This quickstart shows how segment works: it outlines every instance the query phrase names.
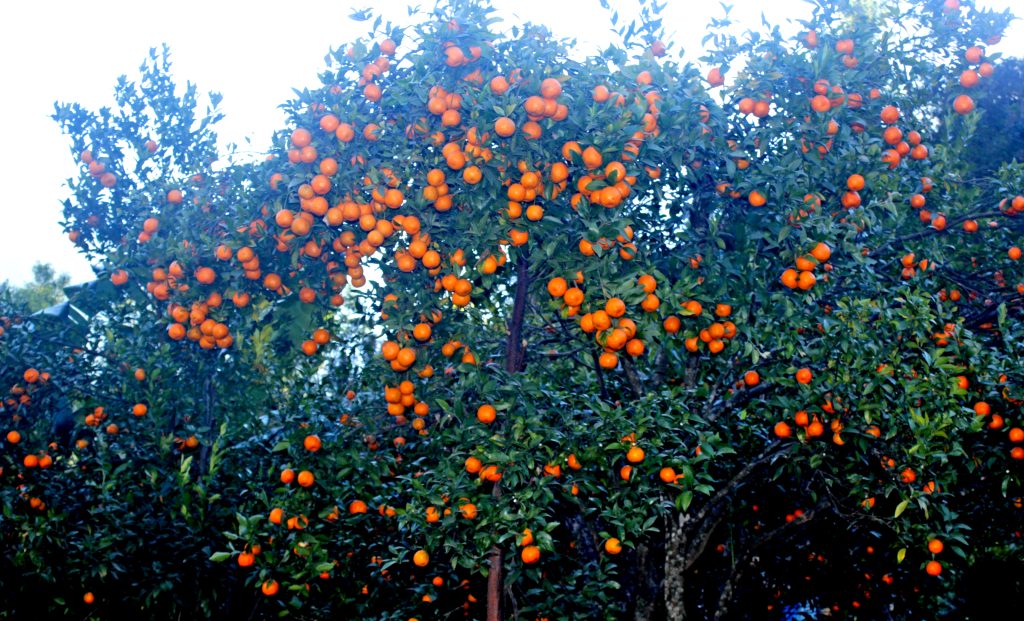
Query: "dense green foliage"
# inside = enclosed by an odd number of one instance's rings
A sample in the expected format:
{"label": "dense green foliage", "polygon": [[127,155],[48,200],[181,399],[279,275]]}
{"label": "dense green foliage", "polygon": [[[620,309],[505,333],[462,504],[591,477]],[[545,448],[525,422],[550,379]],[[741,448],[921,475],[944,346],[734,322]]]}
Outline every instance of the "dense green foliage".
{"label": "dense green foliage", "polygon": [[1010,17],[954,2],[819,3],[795,40],[769,28],[737,39],[723,20],[709,25],[703,73],[664,44],[658,4],[648,1],[601,56],[583,58],[544,28],[526,24],[500,29],[486,1],[452,0],[402,26],[374,20],[369,38],[329,53],[321,84],[299,90],[266,162],[217,160],[218,97],[174,88],[167,53],[151,55],[138,82],[120,81],[110,110],[58,104],[56,114],[82,167],[63,213],[69,236],[93,261],[100,280],[68,292],[69,302],[45,317],[3,308],[0,360],[4,430],[19,433],[0,448],[0,582],[7,597],[0,616],[408,618],[781,618],[800,608],[851,618],[979,618],[979,583],[1019,594],[1022,565],[1024,430],[1024,270],[1019,259],[1024,219],[1024,168],[1016,162],[981,171],[969,158],[990,81],[1000,80],[1001,63],[978,46],[995,43]]}

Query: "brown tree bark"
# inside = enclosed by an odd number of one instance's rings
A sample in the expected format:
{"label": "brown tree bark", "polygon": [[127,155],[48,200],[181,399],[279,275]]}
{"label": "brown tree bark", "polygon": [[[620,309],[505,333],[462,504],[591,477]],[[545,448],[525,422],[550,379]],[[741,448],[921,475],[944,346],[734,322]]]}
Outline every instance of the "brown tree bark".
{"label": "brown tree bark", "polygon": [[[505,370],[509,373],[517,373],[522,370],[525,362],[525,349],[522,332],[528,297],[529,277],[528,260],[525,254],[520,254],[517,260],[516,286],[512,310],[508,325],[508,335],[506,345]],[[503,565],[503,551],[496,545],[490,549],[488,556],[487,612],[486,617],[487,621],[500,621],[502,617]],[[501,497],[500,483],[496,483],[491,494],[496,499]]]}

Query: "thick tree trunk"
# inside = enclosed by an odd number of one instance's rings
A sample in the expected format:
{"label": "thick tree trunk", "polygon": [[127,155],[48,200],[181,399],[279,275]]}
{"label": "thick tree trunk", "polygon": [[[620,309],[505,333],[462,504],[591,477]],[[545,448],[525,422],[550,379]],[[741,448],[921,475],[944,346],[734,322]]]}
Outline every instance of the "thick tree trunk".
{"label": "thick tree trunk", "polygon": [[686,551],[688,547],[688,541],[684,516],[680,515],[675,524],[669,527],[665,553],[665,573],[663,587],[667,621],[681,621],[686,618],[685,607],[684,575],[686,568]]}
{"label": "thick tree trunk", "polygon": [[[517,277],[512,312],[509,319],[505,361],[505,370],[509,373],[517,373],[522,370],[525,362],[525,350],[522,332],[528,298],[529,278],[527,257],[521,253],[517,260]],[[503,567],[503,551],[497,546],[493,546],[488,555],[489,569],[487,591],[487,621],[500,621],[502,617]],[[500,483],[495,483],[492,494],[495,499],[501,498]]]}

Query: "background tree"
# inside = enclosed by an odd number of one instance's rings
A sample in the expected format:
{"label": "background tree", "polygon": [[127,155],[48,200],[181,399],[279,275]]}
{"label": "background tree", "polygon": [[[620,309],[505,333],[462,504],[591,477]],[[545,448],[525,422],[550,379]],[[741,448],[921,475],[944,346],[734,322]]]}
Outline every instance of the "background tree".
{"label": "background tree", "polygon": [[983,112],[984,123],[980,124],[971,139],[971,147],[968,152],[974,175],[980,176],[991,175],[998,170],[1003,163],[1016,162],[1024,162],[1024,87],[1024,59],[1010,58],[1000,64],[1000,79],[991,86],[989,97],[979,104],[979,109]]}
{"label": "background tree", "polygon": [[63,302],[66,298],[63,289],[69,285],[70,277],[63,273],[58,276],[51,265],[37,262],[33,267],[33,280],[23,286],[13,286],[8,282],[0,283],[0,295],[6,295],[13,306],[25,313],[32,313]]}

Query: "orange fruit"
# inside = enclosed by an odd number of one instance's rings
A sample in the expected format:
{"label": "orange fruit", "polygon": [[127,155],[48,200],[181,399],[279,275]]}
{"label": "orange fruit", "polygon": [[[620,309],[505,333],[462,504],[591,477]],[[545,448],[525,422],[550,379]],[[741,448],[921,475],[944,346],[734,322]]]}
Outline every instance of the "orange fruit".
{"label": "orange fruit", "polygon": [[969,96],[965,94],[961,94],[954,99],[953,106],[955,111],[964,116],[974,110],[975,105],[973,99]]}
{"label": "orange fruit", "polygon": [[677,475],[674,469],[670,467],[663,467],[659,472],[659,477],[662,482],[672,484],[670,483],[675,483],[677,479]]}
{"label": "orange fruit", "polygon": [[627,451],[626,458],[628,462],[635,464],[640,463],[644,460],[645,456],[645,452],[640,447],[634,446]]}
{"label": "orange fruit", "polygon": [[562,94],[562,84],[556,78],[545,78],[541,84],[541,96],[547,99],[555,99]]}
{"label": "orange fruit", "polygon": [[494,124],[494,131],[498,136],[507,138],[515,134],[516,126],[513,120],[508,117],[499,117]]}
{"label": "orange fruit", "polygon": [[624,301],[616,297],[608,299],[605,305],[605,312],[611,317],[616,318],[621,317],[625,314],[626,308]]}
{"label": "orange fruit", "polygon": [[604,544],[604,548],[607,553],[611,555],[615,555],[619,554],[622,550],[622,545],[620,540],[613,537],[606,540]]}
{"label": "orange fruit", "polygon": [[520,555],[522,561],[526,564],[531,564],[535,563],[540,559],[541,553],[539,547],[535,545],[527,545],[522,550]]}
{"label": "orange fruit", "polygon": [[811,255],[818,261],[821,263],[827,262],[831,256],[831,248],[823,242],[819,242],[811,251]]}
{"label": "orange fruit", "polygon": [[489,424],[494,422],[496,418],[496,409],[490,404],[479,405],[476,415],[477,419],[484,424]]}
{"label": "orange fruit", "polygon": [[264,595],[269,597],[277,594],[279,590],[279,583],[275,580],[271,579],[263,582],[261,586],[261,590]]}
{"label": "orange fruit", "polygon": [[559,277],[554,277],[547,283],[547,290],[552,297],[558,298],[564,296],[568,290],[568,284],[565,278]]}
{"label": "orange fruit", "polygon": [[322,446],[322,443],[319,437],[311,434],[312,435],[308,435],[304,438],[303,445],[306,450],[310,452],[316,452],[320,450]]}

